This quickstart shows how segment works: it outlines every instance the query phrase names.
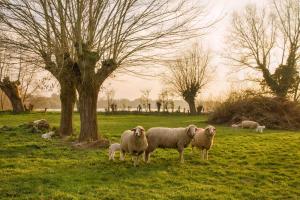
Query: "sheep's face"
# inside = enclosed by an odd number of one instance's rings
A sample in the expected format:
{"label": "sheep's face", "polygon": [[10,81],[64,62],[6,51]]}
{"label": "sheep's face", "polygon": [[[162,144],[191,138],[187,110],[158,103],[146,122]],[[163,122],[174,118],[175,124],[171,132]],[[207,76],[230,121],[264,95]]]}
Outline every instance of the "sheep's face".
{"label": "sheep's face", "polygon": [[205,134],[209,137],[211,138],[215,136],[216,132],[216,128],[212,126],[210,126],[210,125],[206,127],[205,130]]}
{"label": "sheep's face", "polygon": [[137,126],[137,127],[132,129],[131,131],[133,131],[133,133],[136,137],[140,137],[145,135],[145,131],[143,127],[141,126]]}
{"label": "sheep's face", "polygon": [[195,135],[197,130],[199,129],[194,125],[189,125],[187,128],[186,134],[191,138],[194,138]]}

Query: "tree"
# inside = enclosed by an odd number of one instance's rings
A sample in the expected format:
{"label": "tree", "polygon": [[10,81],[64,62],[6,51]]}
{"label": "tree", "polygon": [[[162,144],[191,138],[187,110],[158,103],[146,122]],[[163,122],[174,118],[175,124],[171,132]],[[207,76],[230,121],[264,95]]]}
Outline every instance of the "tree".
{"label": "tree", "polygon": [[[105,93],[107,104],[107,111],[110,112],[110,108],[111,106],[114,102],[115,90],[111,88],[107,88],[105,91]],[[113,112],[113,109],[112,110]]]}
{"label": "tree", "polygon": [[157,102],[160,102],[160,106],[162,106],[163,110],[163,112],[168,112],[169,97],[169,93],[168,89],[163,89],[159,95],[159,101]]}
{"label": "tree", "polygon": [[[105,80],[116,70],[123,66],[138,66],[145,56],[149,58],[151,52],[158,48],[162,49],[185,39],[196,36],[191,28],[191,23],[202,12],[186,0],[181,1],[169,0],[156,0],[144,1],[130,0],[126,1],[116,0],[85,0],[71,1],[67,0],[53,1],[40,0],[36,1],[19,0],[16,4],[13,0],[0,1],[1,20],[9,29],[9,33],[13,32],[23,39],[23,47],[36,53],[45,64],[45,69],[51,72],[57,79],[61,85],[62,119],[66,115],[66,109],[72,110],[75,102],[75,87],[78,92],[80,111],[80,132],[79,141],[91,141],[98,140],[97,107],[97,99],[99,90]],[[16,44],[16,40],[5,37],[9,44]],[[60,124],[68,123],[68,119],[63,119]]]}
{"label": "tree", "polygon": [[149,112],[151,111],[149,106],[150,102],[150,98],[149,96],[151,91],[150,89],[146,89],[141,91],[142,93],[142,95],[140,99],[141,103],[147,113],[147,111]]}
{"label": "tree", "polygon": [[157,111],[160,112],[162,103],[161,102],[159,99],[157,102],[156,100]]}
{"label": "tree", "polygon": [[195,99],[203,87],[209,82],[211,69],[209,65],[209,53],[205,51],[200,47],[196,43],[190,51],[174,61],[168,63],[168,67],[169,71],[168,77],[166,80],[169,85],[174,92],[183,97],[184,100],[188,103],[191,115],[196,113]]}
{"label": "tree", "polygon": [[1,45],[0,54],[0,88],[8,98],[11,103],[13,110],[14,113],[18,113],[23,112],[25,111],[22,99],[20,94],[20,90],[19,88],[20,84],[19,80],[13,81],[11,81],[9,76],[11,75],[12,71],[9,67],[8,68],[9,63],[8,59],[9,55],[6,48],[2,46]]}
{"label": "tree", "polygon": [[[262,74],[263,80],[258,80],[262,85],[266,85],[276,96],[285,98],[296,87],[299,74],[297,71],[297,63],[299,59],[300,15],[300,2],[297,0],[281,0],[277,1],[273,0],[273,5],[276,12],[271,14],[266,8],[259,9],[252,5],[247,6],[241,14],[235,13],[233,17],[232,27],[232,31],[230,35],[230,45],[232,50],[228,57],[232,60],[240,67],[245,67],[256,71]],[[275,69],[273,73],[271,71]]]}

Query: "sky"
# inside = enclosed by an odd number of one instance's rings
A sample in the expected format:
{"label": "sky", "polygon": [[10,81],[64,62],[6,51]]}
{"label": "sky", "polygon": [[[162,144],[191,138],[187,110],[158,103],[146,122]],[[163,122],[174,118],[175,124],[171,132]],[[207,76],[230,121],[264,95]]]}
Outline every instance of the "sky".
{"label": "sky", "polygon": [[[213,20],[223,16],[223,19],[210,29],[207,35],[206,35],[196,39],[211,50],[214,59],[212,65],[216,67],[216,71],[213,76],[213,81],[201,92],[200,97],[208,99],[217,97],[226,92],[235,85],[228,79],[228,74],[231,70],[220,54],[226,49],[225,43],[224,39],[230,27],[230,23],[231,15],[233,12],[241,9],[250,3],[256,4],[260,6],[267,3],[269,0],[206,0],[208,3],[209,14],[206,20]],[[150,98],[157,99],[160,92],[165,86],[162,82],[160,78],[153,78],[148,77],[146,78],[127,75],[116,74],[114,78],[107,80],[104,85],[108,88],[113,88],[115,91],[115,98],[118,99],[124,98],[133,99],[140,98],[142,90],[151,89]],[[195,1],[203,2],[203,0],[197,0]]]}

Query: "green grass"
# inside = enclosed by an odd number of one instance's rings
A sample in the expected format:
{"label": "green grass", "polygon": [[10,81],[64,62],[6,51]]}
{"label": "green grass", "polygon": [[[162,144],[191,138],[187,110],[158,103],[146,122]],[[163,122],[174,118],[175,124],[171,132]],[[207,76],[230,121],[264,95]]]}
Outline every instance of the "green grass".
{"label": "green grass", "polygon": [[[134,168],[129,156],[124,163],[118,160],[114,162],[108,161],[107,150],[75,150],[57,138],[48,141],[41,138],[39,134],[27,133],[20,129],[12,131],[0,132],[0,199],[118,199],[122,200],[135,199],[225,199],[300,199],[300,132],[276,131],[268,130],[261,134],[246,130],[235,131],[225,126],[217,126],[217,134],[215,140],[215,144],[210,152],[210,161],[201,161],[199,152],[192,153],[190,147],[185,150],[185,164],[178,163],[178,154],[176,150],[158,150],[152,155],[150,164],[141,163],[140,167]],[[175,127],[195,124],[201,127],[205,126],[205,117],[189,116],[158,116],[124,115],[112,116],[98,115],[100,133],[113,141],[118,141],[122,131],[141,124],[146,128],[154,126],[164,126]],[[52,125],[57,126],[59,121],[59,113],[37,113],[18,115],[0,113],[0,125],[16,126],[22,123],[43,118],[47,119]],[[79,117],[76,113],[74,117],[75,129],[79,131]]]}

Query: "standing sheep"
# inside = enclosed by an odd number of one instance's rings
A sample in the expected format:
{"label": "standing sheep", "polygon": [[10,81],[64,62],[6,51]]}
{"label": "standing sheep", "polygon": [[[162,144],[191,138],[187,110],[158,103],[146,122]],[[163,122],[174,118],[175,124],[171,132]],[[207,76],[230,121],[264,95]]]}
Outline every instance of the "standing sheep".
{"label": "standing sheep", "polygon": [[256,131],[257,132],[263,133],[263,130],[267,127],[265,126],[257,126]]}
{"label": "standing sheep", "polygon": [[136,126],[138,127],[131,129],[133,130],[127,130],[124,132],[123,133],[121,137],[121,153],[120,160],[124,160],[125,158],[126,153],[128,153],[132,155],[133,157],[134,165],[135,167],[138,163],[140,155],[141,155],[144,153],[148,146],[148,143],[145,135],[145,131],[143,127],[141,126]]}
{"label": "standing sheep", "polygon": [[177,149],[180,155],[180,162],[184,162],[183,154],[184,148],[186,148],[190,143],[194,136],[197,129],[198,128],[194,125],[189,125],[188,127],[184,128],[161,128],[163,127],[150,128],[147,132],[148,147],[146,151],[145,152],[145,161],[148,162],[149,160],[149,154],[155,150],[157,148],[172,148]]}
{"label": "standing sheep", "polygon": [[208,160],[208,152],[212,146],[213,144],[214,137],[216,133],[216,128],[212,126],[208,125],[205,129],[198,129],[194,138],[191,143],[192,149],[193,151],[193,147],[196,147],[200,149],[201,151],[202,159],[204,159]]}
{"label": "standing sheep", "polygon": [[116,160],[114,159],[115,153],[116,151],[120,151],[120,144],[118,143],[113,143],[115,144],[111,144],[109,148],[109,160]]}

